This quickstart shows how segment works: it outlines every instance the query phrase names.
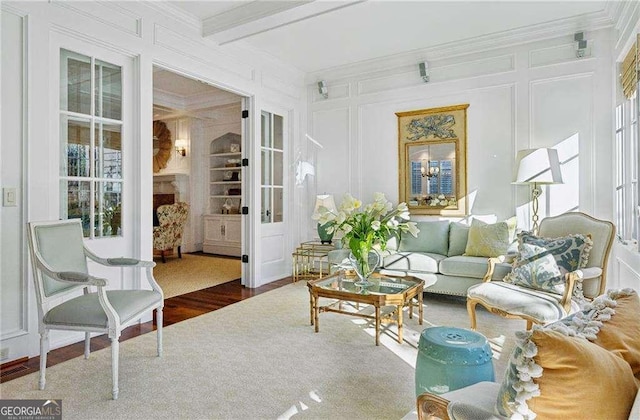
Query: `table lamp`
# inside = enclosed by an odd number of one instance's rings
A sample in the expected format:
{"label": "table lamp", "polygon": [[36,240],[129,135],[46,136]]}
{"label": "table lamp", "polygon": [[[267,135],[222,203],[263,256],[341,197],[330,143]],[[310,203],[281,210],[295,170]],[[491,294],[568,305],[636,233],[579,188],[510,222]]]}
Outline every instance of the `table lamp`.
{"label": "table lamp", "polygon": [[[333,196],[329,194],[325,194],[321,195],[317,195],[316,200],[314,211],[312,217],[315,221],[319,218],[320,214],[320,208],[323,207],[329,211],[333,213],[337,213],[337,210]],[[331,244],[333,238],[334,232],[328,233],[327,230],[333,224],[328,223],[323,226],[319,222],[317,226],[318,234],[322,244]]]}
{"label": "table lamp", "polygon": [[539,185],[563,184],[562,175],[557,150],[549,148],[539,148],[537,149],[528,149],[520,150],[517,155],[517,169],[516,178],[513,184],[525,184],[532,185],[532,194],[533,198],[532,205],[533,214],[532,218],[534,235],[538,233],[538,199],[543,192]]}

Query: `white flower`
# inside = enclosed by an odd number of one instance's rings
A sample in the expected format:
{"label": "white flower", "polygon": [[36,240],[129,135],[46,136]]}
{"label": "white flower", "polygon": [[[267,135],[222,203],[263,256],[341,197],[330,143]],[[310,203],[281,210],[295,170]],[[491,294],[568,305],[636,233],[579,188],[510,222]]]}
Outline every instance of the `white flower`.
{"label": "white flower", "polygon": [[407,204],[404,202],[400,203],[399,203],[397,207],[397,211],[400,213],[408,212],[409,209],[408,208]]}
{"label": "white flower", "polygon": [[350,224],[345,224],[342,228],[343,231],[345,235],[346,235],[352,231],[353,230],[353,226],[349,225]]}
{"label": "white flower", "polygon": [[419,228],[418,230],[416,222],[407,222],[406,224],[408,232],[412,235],[417,238],[418,232],[419,234]]}
{"label": "white flower", "polygon": [[381,225],[380,221],[376,220],[371,223],[371,227],[374,231],[378,231],[380,229]]}

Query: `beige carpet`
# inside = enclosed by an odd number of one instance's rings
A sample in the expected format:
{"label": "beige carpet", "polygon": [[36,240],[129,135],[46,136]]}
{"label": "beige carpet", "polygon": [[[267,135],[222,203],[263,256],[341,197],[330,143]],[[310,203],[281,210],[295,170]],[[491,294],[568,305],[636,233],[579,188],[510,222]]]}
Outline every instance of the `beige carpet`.
{"label": "beige carpet", "polygon": [[241,263],[239,259],[190,254],[182,254],[182,259],[175,257],[167,257],[164,264],[157,258],[154,270],[154,276],[164,292],[166,298],[177,296],[217,285],[241,278]]}
{"label": "beige carpet", "polygon": [[[371,325],[362,319],[331,313],[320,314],[320,331],[317,335],[309,324],[309,303],[307,287],[304,282],[298,282],[229,306],[217,311],[170,326],[165,329],[165,354],[162,358],[155,357],[155,332],[122,342],[120,349],[120,398],[116,401],[110,400],[110,349],[96,351],[87,361],[80,357],[47,369],[47,389],[42,391],[37,390],[37,373],[0,385],[0,397],[4,399],[62,399],[64,419],[298,419],[399,419],[415,408],[414,381],[415,345],[423,328],[433,324],[467,327],[465,304],[458,300],[428,298],[425,302],[425,325],[419,326],[416,319],[406,321],[404,345],[395,341],[395,326],[382,333],[382,346],[375,346]],[[478,311],[479,331],[511,346],[513,329],[525,326],[519,321],[510,321]],[[496,370],[501,377],[506,358],[497,352]]]}

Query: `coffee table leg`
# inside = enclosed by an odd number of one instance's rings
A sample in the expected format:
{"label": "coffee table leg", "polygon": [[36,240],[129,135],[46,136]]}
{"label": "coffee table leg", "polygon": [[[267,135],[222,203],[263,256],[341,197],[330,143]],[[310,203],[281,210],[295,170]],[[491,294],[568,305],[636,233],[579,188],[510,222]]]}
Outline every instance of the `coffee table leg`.
{"label": "coffee table leg", "polygon": [[403,305],[398,305],[397,307],[398,315],[397,313],[398,334],[398,341],[401,345],[403,341]]}
{"label": "coffee table leg", "polygon": [[315,304],[314,301],[314,297],[312,293],[310,293],[310,325],[314,326],[314,308]]}
{"label": "coffee table leg", "polygon": [[423,290],[421,289],[418,294],[418,298],[419,316],[419,325],[422,325],[423,323]]}
{"label": "coffee table leg", "polygon": [[315,332],[318,333],[319,331],[319,301],[318,297],[314,297],[314,318]]}
{"label": "coffee table leg", "polygon": [[379,346],[380,334],[380,307],[376,305],[375,310],[375,336],[376,346]]}

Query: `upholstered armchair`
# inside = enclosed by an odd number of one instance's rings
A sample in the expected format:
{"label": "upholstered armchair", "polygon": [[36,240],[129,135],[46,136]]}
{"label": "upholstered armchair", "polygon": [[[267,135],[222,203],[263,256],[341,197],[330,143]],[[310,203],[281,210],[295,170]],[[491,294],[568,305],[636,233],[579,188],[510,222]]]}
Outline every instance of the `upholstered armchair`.
{"label": "upholstered armchair", "polygon": [[[545,324],[556,321],[579,309],[579,301],[583,294],[585,298],[593,298],[603,293],[606,286],[606,274],[607,264],[615,233],[615,227],[611,222],[597,219],[580,212],[571,212],[543,219],[537,236],[521,234],[519,247],[520,257],[515,263],[510,276],[505,277],[504,281],[492,281],[493,271],[497,264],[504,263],[504,257],[490,258],[488,271],[482,282],[469,288],[467,294],[467,307],[472,330],[476,328],[475,305],[480,304],[491,312],[505,317],[525,319],[529,330],[533,324]],[[579,245],[591,248],[586,254],[583,249],[573,249]]]}
{"label": "upholstered armchair", "polygon": [[160,225],[153,228],[153,248],[161,253],[162,262],[165,263],[165,252],[173,249],[177,247],[179,259],[181,256],[181,247],[184,228],[186,223],[189,210],[189,205],[184,202],[179,202],[172,204],[162,205],[158,207],[157,212],[158,218]]}
{"label": "upholstered armchair", "polygon": [[[90,333],[106,333],[111,341],[112,386],[112,397],[117,400],[119,391],[118,381],[119,339],[122,330],[138,321],[144,313],[156,310],[157,330],[157,352],[159,357],[162,353],[163,293],[153,276],[152,269],[156,264],[151,261],[142,261],[130,258],[101,258],[88,249],[84,243],[82,226],[80,219],[45,222],[32,222],[28,224],[28,239],[37,300],[40,341],[40,367],[39,388],[44,389],[50,330],[85,331],[84,357],[88,359],[90,351]],[[152,289],[107,290],[108,280],[89,274],[87,260],[107,267],[141,269],[145,271],[148,282]],[[115,274],[121,270],[113,270]]]}

